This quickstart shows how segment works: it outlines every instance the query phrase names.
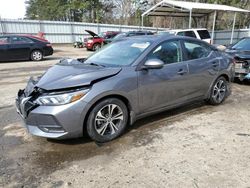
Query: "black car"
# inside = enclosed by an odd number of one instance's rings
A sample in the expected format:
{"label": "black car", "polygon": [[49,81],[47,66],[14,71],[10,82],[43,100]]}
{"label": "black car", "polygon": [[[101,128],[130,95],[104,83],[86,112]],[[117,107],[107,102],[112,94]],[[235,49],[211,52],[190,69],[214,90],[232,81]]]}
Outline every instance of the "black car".
{"label": "black car", "polygon": [[0,36],[0,61],[4,61],[23,60],[28,60],[39,61],[43,59],[43,57],[48,56],[53,54],[53,49],[51,43],[44,39],[30,35],[2,35],[4,36]]}
{"label": "black car", "polygon": [[228,46],[227,50],[226,48],[226,53],[227,53],[233,56],[235,60],[235,77],[241,81],[245,80],[246,79],[250,79],[250,37],[247,37],[240,39],[238,42],[232,45]]}

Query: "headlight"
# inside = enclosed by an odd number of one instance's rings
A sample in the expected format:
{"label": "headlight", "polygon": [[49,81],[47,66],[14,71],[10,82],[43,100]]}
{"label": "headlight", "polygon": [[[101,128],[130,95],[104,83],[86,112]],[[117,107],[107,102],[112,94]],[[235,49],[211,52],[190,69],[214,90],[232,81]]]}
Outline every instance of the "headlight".
{"label": "headlight", "polygon": [[93,43],[93,40],[88,40],[87,43]]}
{"label": "headlight", "polygon": [[82,90],[74,92],[58,94],[52,94],[44,96],[42,96],[36,99],[36,103],[40,105],[52,106],[68,104],[76,101],[82,98],[89,90],[90,89],[85,89],[87,90]]}

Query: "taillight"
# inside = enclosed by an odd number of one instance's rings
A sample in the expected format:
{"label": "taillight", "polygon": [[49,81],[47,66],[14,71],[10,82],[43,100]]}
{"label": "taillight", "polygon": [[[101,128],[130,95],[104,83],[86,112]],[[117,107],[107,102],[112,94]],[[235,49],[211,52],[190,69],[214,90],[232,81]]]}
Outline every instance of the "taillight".
{"label": "taillight", "polygon": [[45,45],[48,47],[52,47],[52,44],[50,43]]}

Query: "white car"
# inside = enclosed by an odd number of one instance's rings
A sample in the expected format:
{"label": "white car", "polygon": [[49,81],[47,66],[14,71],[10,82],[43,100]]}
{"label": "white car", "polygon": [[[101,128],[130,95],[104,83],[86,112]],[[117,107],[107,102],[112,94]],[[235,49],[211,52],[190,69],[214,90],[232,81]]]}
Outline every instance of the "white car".
{"label": "white car", "polygon": [[205,28],[200,28],[198,29],[183,29],[173,30],[161,31],[157,34],[163,35],[161,34],[172,34],[180,36],[184,36],[196,38],[207,42],[207,43],[211,44],[211,37],[207,29]]}

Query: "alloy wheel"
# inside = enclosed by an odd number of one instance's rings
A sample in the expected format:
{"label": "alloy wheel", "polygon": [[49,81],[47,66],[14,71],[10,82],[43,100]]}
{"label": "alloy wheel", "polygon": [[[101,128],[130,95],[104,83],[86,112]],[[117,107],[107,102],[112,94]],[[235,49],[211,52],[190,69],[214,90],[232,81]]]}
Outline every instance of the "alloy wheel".
{"label": "alloy wheel", "polygon": [[122,110],[118,105],[114,104],[108,104],[98,111],[95,118],[95,129],[98,134],[102,136],[112,135],[116,133],[121,127],[121,124],[124,119],[124,114]]}
{"label": "alloy wheel", "polygon": [[214,86],[212,96],[214,100],[218,103],[220,103],[224,100],[226,93],[227,88],[225,87],[227,87],[224,81],[225,80],[220,80],[222,79],[218,80],[216,84]]}

